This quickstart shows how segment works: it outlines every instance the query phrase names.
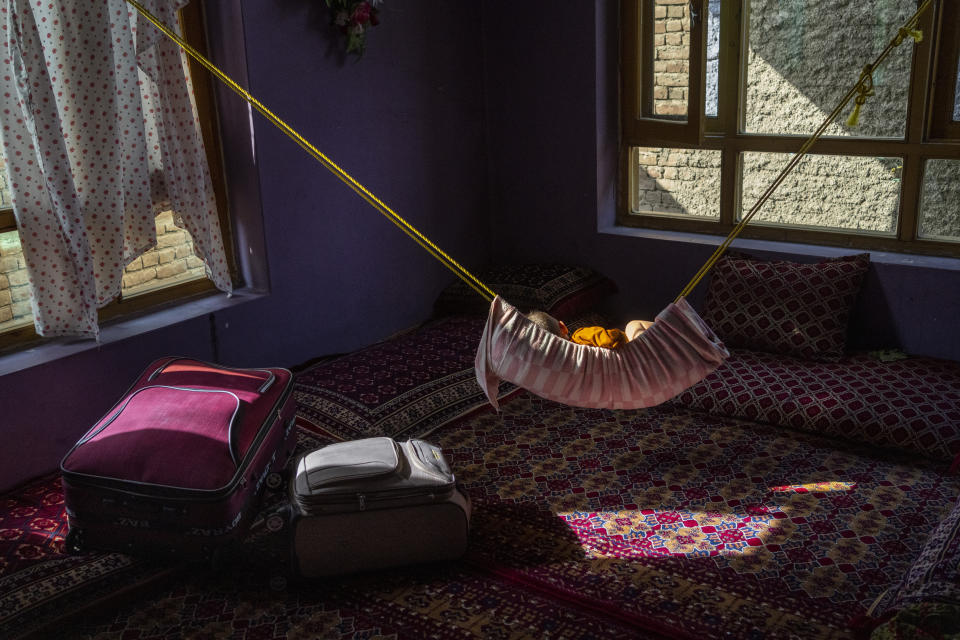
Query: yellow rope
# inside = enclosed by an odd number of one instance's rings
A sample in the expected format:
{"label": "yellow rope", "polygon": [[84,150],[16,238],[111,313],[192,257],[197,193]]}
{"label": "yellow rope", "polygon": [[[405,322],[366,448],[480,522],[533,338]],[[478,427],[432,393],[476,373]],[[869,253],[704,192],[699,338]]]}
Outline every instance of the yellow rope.
{"label": "yellow rope", "polygon": [[241,97],[318,161],[374,208],[386,217],[475,291],[488,301],[492,301],[496,294],[403,218],[396,213],[360,183],[261,103],[251,94],[228,76],[135,0],[125,0],[131,5],[144,17],[178,45],[190,56]]}
{"label": "yellow rope", "polygon": [[868,95],[872,95],[872,72],[883,62],[893,49],[900,45],[907,36],[912,37],[916,43],[922,41],[922,32],[916,29],[920,18],[934,0],[925,0],[913,15],[899,30],[897,34],[887,45],[872,64],[865,66],[857,83],[850,89],[837,106],[810,137],[805,142],[748,212],[679,294],[676,301],[688,296],[700,281],[783,181],[856,94],[857,98],[855,109],[851,119],[855,120],[854,116],[859,117],[859,110]]}

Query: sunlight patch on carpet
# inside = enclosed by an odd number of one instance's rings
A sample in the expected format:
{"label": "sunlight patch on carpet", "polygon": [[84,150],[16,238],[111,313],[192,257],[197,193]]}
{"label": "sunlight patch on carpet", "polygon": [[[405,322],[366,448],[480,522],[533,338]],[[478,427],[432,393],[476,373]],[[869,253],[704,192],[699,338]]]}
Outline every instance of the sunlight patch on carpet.
{"label": "sunlight patch on carpet", "polygon": [[762,505],[750,505],[744,512],[718,511],[660,511],[648,509],[588,512],[560,512],[556,514],[575,535],[588,558],[673,557],[701,557],[741,555],[750,554],[787,539],[796,528],[783,512],[771,510]]}
{"label": "sunlight patch on carpet", "polygon": [[853,482],[833,481],[817,482],[776,486],[769,487],[768,490],[772,492],[820,493],[831,492],[841,492],[852,491],[857,488],[857,483]]}

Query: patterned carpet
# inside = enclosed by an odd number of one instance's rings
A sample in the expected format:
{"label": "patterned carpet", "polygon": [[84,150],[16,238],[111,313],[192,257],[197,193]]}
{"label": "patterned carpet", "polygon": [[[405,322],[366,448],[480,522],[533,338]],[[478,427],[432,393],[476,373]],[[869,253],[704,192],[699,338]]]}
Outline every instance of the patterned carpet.
{"label": "patterned carpet", "polygon": [[[34,631],[69,614],[79,615],[90,609],[96,609],[102,600],[113,599],[126,592],[133,595],[177,574],[177,568],[154,564],[145,559],[110,553],[92,553],[79,556],[63,554],[63,542],[67,527],[59,475],[52,475],[37,480],[0,499],[0,638],[14,638]],[[51,637],[45,633],[37,637]]]}
{"label": "patterned carpet", "polygon": [[[827,439],[671,407],[617,412],[564,407],[521,392],[507,400],[500,415],[486,409],[436,431],[430,439],[443,447],[475,505],[470,548],[461,562],[309,582],[284,580],[286,538],[260,529],[220,572],[192,569],[146,597],[58,627],[56,638],[247,638],[676,638],[822,639],[854,637],[848,624],[902,575],[960,492],[960,478],[944,475],[936,465]],[[300,447],[308,448],[329,442],[329,438],[303,428]]]}

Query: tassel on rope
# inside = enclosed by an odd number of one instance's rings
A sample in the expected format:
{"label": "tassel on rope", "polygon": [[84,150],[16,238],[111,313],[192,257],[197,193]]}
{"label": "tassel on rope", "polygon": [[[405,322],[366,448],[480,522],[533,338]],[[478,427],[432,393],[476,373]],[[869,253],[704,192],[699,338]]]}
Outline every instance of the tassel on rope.
{"label": "tassel on rope", "polygon": [[872,65],[866,65],[861,73],[857,88],[858,94],[855,99],[855,106],[853,111],[847,121],[847,125],[853,127],[858,125],[861,109],[867,98],[874,95],[872,72]]}

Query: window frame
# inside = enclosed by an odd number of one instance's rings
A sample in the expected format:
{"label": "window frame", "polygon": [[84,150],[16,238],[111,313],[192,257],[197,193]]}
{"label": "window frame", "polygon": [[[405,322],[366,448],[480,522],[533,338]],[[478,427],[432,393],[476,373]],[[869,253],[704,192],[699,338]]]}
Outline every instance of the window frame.
{"label": "window frame", "polygon": [[[740,207],[741,155],[745,152],[795,153],[808,138],[802,136],[743,133],[745,94],[743,78],[747,47],[747,3],[743,0],[725,0],[721,6],[717,118],[706,118],[704,137],[699,145],[681,139],[643,138],[625,124],[621,127],[620,175],[616,222],[619,226],[726,236],[736,227]],[[926,159],[960,159],[960,133],[953,139],[932,139],[931,128],[935,97],[935,76],[934,52],[945,51],[948,42],[955,56],[960,45],[960,26],[953,35],[943,29],[933,30],[935,16],[943,20],[945,3],[939,2],[922,16],[919,27],[926,34],[935,34],[914,45],[907,110],[907,126],[903,139],[843,137],[823,137],[812,147],[811,154],[900,158],[903,162],[896,236],[892,237],[847,231],[769,225],[753,222],[745,226],[740,237],[764,240],[938,256],[960,256],[960,243],[916,238],[924,165]],[[721,177],[719,219],[685,219],[664,214],[631,212],[630,185],[632,147],[666,147],[682,149],[711,149],[721,151]],[[640,50],[637,43],[643,37],[629,20],[630,15],[645,10],[643,5],[652,5],[654,0],[623,0],[621,4],[621,51]],[[621,55],[621,83],[628,87],[642,62]],[[630,107],[628,93],[621,91],[621,121]],[[744,203],[744,212],[754,203]],[[955,5],[947,11],[960,12]],[[954,95],[941,89],[941,94]]]}
{"label": "window frame", "polygon": [[622,39],[622,63],[638,70],[638,74],[625,74],[622,95],[622,124],[625,136],[630,139],[677,142],[695,145],[702,143],[706,118],[704,112],[706,49],[706,0],[690,0],[689,5],[692,14],[689,47],[688,90],[688,106],[686,119],[653,115],[652,91],[644,91],[644,87],[652,85],[653,64],[645,64],[643,52],[654,48],[655,27],[654,3],[625,1],[621,5],[621,24],[630,25],[630,30],[638,37]]}
{"label": "window frame", "polygon": [[[226,189],[213,80],[204,68],[188,55],[190,77],[209,169],[230,276],[235,286],[239,285],[226,193]],[[98,311],[99,322],[103,326],[134,316],[158,310],[219,292],[209,279],[204,278],[173,285],[127,298],[122,295]],[[201,2],[189,2],[178,12],[183,38],[205,56],[207,48],[205,24]],[[0,332],[0,354],[31,346],[44,341],[32,324]],[[14,231],[18,228],[12,207],[1,207],[0,212],[0,233]]]}
{"label": "window frame", "polygon": [[958,80],[958,67],[960,67],[960,4],[943,2],[939,7],[938,33],[936,35],[937,48],[941,54],[936,58],[933,73],[932,96],[929,115],[930,123],[929,137],[934,140],[960,140],[960,121],[952,120],[953,107],[960,88]]}

